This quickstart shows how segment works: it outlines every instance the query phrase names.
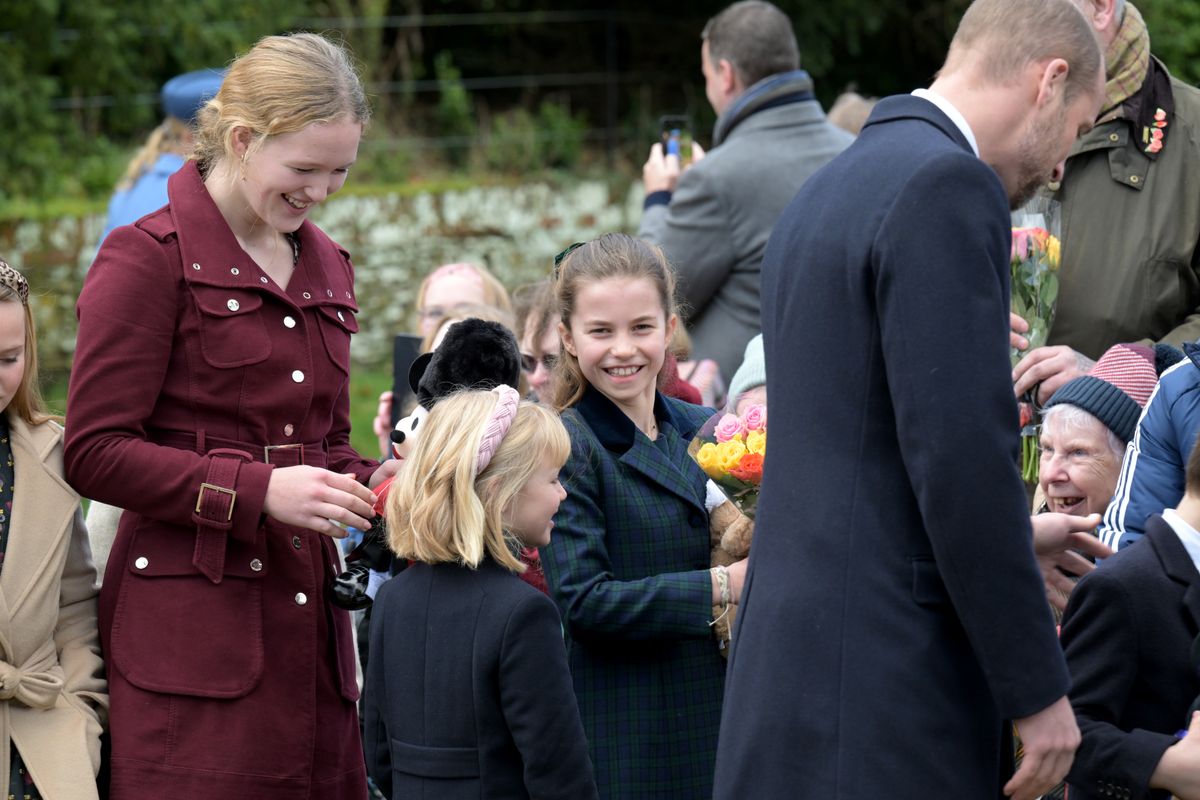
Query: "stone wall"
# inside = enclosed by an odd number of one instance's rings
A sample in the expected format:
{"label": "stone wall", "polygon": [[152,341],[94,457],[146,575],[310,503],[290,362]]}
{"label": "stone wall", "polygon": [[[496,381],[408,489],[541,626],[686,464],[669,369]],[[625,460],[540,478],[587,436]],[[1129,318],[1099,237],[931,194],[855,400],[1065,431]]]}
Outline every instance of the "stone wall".
{"label": "stone wall", "polygon": [[[452,261],[482,261],[510,288],[549,274],[553,256],[574,241],[584,241],[607,231],[634,231],[640,216],[641,189],[637,185],[613,189],[603,181],[587,181],[564,186],[534,184],[512,187],[482,187],[436,193],[339,195],[315,212],[313,220],[351,253],[355,263],[361,332],[354,340],[353,356],[361,364],[380,366],[390,359],[392,334],[411,329],[415,292],[423,276],[436,265]],[[103,218],[97,215],[38,222],[0,223],[0,257],[26,273],[32,284],[43,372],[58,379],[68,371],[74,350],[76,326],[74,304],[103,226]]]}

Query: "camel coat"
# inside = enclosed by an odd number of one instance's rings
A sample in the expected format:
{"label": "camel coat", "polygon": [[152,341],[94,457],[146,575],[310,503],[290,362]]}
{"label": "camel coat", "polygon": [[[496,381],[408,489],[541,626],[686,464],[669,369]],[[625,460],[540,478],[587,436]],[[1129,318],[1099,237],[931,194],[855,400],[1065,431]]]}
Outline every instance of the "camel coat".
{"label": "camel coat", "polygon": [[98,796],[95,777],[100,764],[100,732],[108,701],[98,638],[96,576],[77,495],[63,479],[62,426],[50,421],[32,428],[15,415],[9,415],[10,438],[14,461],[14,488],[12,525],[0,580],[0,777],[9,775],[10,741],[14,742],[44,800],[95,800]]}

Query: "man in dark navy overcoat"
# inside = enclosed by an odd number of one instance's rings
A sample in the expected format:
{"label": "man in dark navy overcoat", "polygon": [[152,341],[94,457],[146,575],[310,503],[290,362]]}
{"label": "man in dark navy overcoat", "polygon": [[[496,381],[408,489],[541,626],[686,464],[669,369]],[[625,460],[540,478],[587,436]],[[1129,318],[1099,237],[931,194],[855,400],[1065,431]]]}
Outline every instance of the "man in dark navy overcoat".
{"label": "man in dark navy overcoat", "polygon": [[[761,288],[772,435],[748,576],[729,666],[715,781],[715,798],[939,798],[1036,797],[1065,776],[1080,738],[1066,695],[1069,682],[1031,545],[1031,521],[1016,463],[1018,420],[1008,360],[1010,211],[1060,167],[1074,139],[1094,121],[1104,91],[1103,59],[1089,24],[1068,0],[975,0],[960,23],[943,70],[930,89],[881,101],[855,144],[810,179],[780,219],[766,251]],[[1027,752],[1017,775],[1002,756],[1006,719],[1016,722]]]}

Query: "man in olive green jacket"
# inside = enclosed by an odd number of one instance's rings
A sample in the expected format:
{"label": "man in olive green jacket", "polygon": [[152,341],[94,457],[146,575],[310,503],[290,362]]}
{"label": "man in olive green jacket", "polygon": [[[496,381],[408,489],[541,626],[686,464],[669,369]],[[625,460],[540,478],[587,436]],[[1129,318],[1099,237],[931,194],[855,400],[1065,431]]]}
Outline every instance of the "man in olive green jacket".
{"label": "man in olive green jacket", "polygon": [[1051,196],[1062,203],[1062,262],[1057,307],[1047,346],[1032,351],[1017,365],[1014,376],[1017,395],[1038,386],[1038,401],[1045,402],[1062,384],[1088,371],[1103,351],[1115,343],[1164,341],[1175,345],[1200,337],[1200,91],[1176,79],[1150,54],[1150,37],[1138,9],[1123,0],[1074,0],[1093,24],[1106,50],[1107,99],[1094,129],[1079,139],[1068,159],[1061,185],[1050,184]]}

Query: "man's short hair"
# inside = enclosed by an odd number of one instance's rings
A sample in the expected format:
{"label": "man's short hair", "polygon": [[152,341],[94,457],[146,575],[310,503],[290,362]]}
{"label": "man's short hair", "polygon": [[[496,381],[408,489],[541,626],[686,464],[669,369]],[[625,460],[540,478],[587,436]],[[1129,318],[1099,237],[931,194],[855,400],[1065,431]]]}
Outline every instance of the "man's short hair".
{"label": "man's short hair", "polygon": [[1187,462],[1185,472],[1185,486],[1186,494],[1198,497],[1200,497],[1200,440],[1192,449]]}
{"label": "man's short hair", "polygon": [[711,64],[715,65],[722,59],[728,60],[733,66],[742,83],[748,87],[769,76],[798,69],[800,62],[799,50],[791,21],[782,11],[772,4],[763,0],[746,0],[733,4],[709,20],[700,36],[708,45],[708,56]]}
{"label": "man's short hair", "polygon": [[975,0],[965,13],[952,40],[947,61],[947,69],[967,54],[978,58],[985,79],[1000,84],[1006,84],[1016,79],[1028,64],[1062,57],[1069,65],[1064,101],[1069,102],[1079,95],[1094,91],[1103,62],[1103,55],[1094,30],[1077,6],[1068,0]]}

